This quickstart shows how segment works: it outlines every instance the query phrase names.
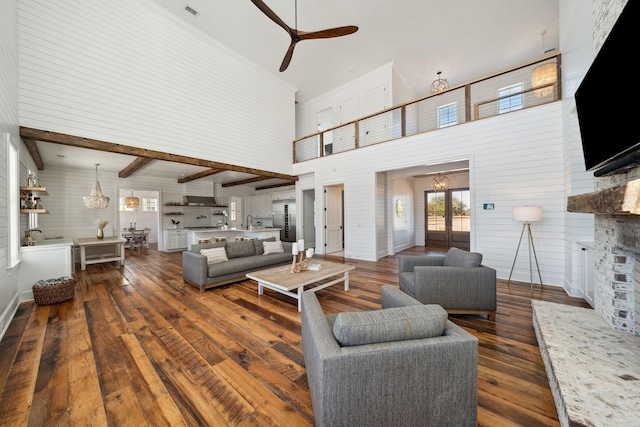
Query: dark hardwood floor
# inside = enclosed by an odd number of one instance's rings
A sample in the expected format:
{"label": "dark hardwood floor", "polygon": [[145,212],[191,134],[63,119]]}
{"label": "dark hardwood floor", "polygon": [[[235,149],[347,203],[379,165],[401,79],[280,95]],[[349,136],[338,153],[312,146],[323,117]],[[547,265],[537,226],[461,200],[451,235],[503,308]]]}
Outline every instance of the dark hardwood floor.
{"label": "dark hardwood floor", "polygon": [[[124,268],[115,269],[115,263],[91,265],[76,274],[75,299],[47,307],[23,302],[0,344],[0,426],[87,425],[108,426],[224,426],[292,426],[313,425],[314,418],[303,362],[300,332],[300,316],[294,299],[268,290],[258,297],[256,283],[248,280],[202,292],[182,282],[180,253],[161,253],[152,248],[143,253],[128,251]],[[531,298],[587,307],[584,300],[568,297],[560,287],[536,287],[530,296],[530,284],[498,281],[498,309],[495,323],[478,316],[455,316],[452,320],[479,338],[479,426],[559,426],[557,415],[532,325]],[[381,285],[397,284],[397,257],[387,257],[377,262],[345,260],[357,267],[350,273],[350,290],[346,293],[339,284],[317,292],[326,312],[379,309]],[[439,252],[418,246],[401,253]],[[342,257],[325,257],[333,261],[345,261]]]}

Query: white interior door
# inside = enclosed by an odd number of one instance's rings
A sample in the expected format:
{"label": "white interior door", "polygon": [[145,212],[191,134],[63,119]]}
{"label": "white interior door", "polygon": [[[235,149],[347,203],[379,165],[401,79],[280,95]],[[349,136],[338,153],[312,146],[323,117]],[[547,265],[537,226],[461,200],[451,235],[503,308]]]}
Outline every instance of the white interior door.
{"label": "white interior door", "polygon": [[[336,153],[353,149],[355,148],[355,125],[350,125],[333,131],[333,142],[332,153]],[[339,117],[338,124],[344,124],[352,121],[360,117],[359,101],[359,97],[353,97],[344,101],[340,104],[338,112]]]}
{"label": "white interior door", "polygon": [[[364,146],[370,144],[384,141],[389,139],[388,132],[388,124],[389,118],[388,114],[384,114],[367,119],[360,125],[360,146]],[[382,84],[365,92],[364,99],[365,108],[364,115],[372,114],[386,109],[386,86]]]}
{"label": "white interior door", "polygon": [[329,186],[325,188],[325,232],[325,253],[329,254],[343,250],[343,226],[342,213],[343,209],[342,202],[342,186]]}

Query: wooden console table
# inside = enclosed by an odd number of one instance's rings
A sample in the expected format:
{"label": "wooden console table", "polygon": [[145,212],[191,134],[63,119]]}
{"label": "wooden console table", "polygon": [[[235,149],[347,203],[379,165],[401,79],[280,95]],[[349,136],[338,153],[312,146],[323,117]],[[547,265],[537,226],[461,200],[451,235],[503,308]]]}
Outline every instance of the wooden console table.
{"label": "wooden console table", "polygon": [[[124,265],[125,257],[124,245],[127,239],[118,237],[106,237],[102,239],[99,239],[95,238],[78,238],[78,244],[80,248],[81,270],[86,270],[86,265],[99,263],[116,261],[119,263],[117,268]],[[109,254],[92,256],[87,259],[86,252],[86,247],[98,247],[100,246],[110,246],[114,248],[114,255]]]}

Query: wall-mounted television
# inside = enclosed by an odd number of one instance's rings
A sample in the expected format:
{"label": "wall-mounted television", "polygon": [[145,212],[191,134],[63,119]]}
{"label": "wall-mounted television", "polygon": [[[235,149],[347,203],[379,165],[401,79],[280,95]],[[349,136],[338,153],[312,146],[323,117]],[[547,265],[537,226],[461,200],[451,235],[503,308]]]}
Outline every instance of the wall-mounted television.
{"label": "wall-mounted television", "polygon": [[640,112],[637,104],[640,100],[640,85],[637,78],[640,74],[635,62],[637,58],[635,47],[640,41],[640,0],[629,0],[617,20],[576,92],[575,99],[586,169],[594,172],[594,176],[605,176],[623,172],[640,164]]}

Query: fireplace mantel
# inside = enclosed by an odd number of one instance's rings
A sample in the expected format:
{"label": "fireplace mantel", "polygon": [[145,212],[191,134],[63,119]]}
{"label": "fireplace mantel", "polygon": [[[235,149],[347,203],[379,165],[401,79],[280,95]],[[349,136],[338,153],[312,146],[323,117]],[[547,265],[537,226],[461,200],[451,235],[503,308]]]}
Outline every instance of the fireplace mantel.
{"label": "fireplace mantel", "polygon": [[636,179],[631,181],[626,182],[594,192],[578,195],[568,197],[567,204],[567,211],[579,213],[590,213],[598,215],[640,215],[640,179]]}

